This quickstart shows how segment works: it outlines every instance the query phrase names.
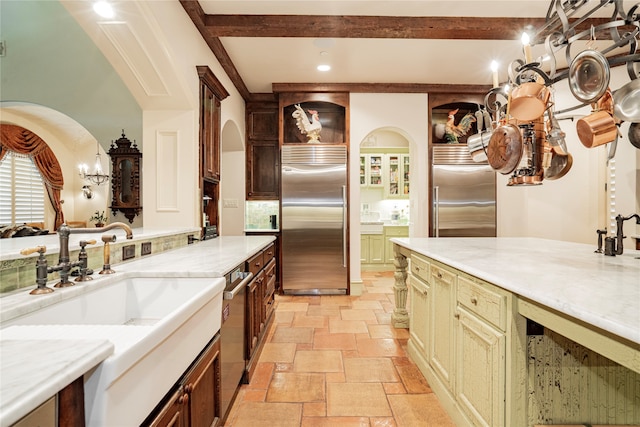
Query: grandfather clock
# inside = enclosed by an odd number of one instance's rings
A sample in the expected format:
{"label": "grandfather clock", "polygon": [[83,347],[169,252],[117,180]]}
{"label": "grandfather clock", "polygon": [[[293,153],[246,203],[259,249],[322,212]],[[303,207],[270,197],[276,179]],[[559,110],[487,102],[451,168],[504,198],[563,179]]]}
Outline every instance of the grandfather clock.
{"label": "grandfather clock", "polygon": [[114,214],[118,211],[122,212],[131,224],[135,217],[139,214],[142,209],[140,202],[140,166],[142,154],[138,149],[134,141],[133,143],[126,137],[123,130],[121,138],[112,142],[109,153],[112,163],[112,203],[110,208]]}

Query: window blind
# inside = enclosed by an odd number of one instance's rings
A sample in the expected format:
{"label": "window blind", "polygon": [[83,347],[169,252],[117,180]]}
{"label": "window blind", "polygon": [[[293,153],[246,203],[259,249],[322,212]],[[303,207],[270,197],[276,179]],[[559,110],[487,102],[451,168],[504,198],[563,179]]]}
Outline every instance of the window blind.
{"label": "window blind", "polygon": [[17,156],[9,151],[0,164],[0,224],[22,224],[28,222],[44,222],[45,191],[41,175],[31,159],[26,157]]}

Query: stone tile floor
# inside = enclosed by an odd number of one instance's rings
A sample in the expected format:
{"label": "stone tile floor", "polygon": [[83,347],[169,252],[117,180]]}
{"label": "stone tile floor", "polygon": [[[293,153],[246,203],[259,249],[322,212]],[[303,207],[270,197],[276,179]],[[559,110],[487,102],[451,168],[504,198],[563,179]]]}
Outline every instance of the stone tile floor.
{"label": "stone tile floor", "polygon": [[409,335],[407,329],[396,329],[391,326],[390,320],[394,305],[393,287],[393,272],[363,272],[364,291],[361,296],[278,296],[274,320],[267,334],[265,345],[251,383],[242,386],[225,424],[226,427],[337,427],[405,427],[454,426],[415,364],[409,359],[405,350]]}

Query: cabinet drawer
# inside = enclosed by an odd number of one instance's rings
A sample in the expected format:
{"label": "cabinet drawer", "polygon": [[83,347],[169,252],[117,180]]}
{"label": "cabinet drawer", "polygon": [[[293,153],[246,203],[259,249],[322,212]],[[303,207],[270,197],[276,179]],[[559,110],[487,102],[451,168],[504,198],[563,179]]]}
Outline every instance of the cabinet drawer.
{"label": "cabinet drawer", "polygon": [[269,261],[273,259],[275,255],[275,245],[271,244],[270,246],[263,250],[263,265],[268,265]]}
{"label": "cabinet drawer", "polygon": [[457,302],[467,308],[472,312],[480,316],[502,330],[506,330],[506,295],[503,295],[494,290],[489,288],[489,286],[474,282],[462,276],[458,277]]}
{"label": "cabinet drawer", "polygon": [[400,227],[385,227],[384,230],[384,234],[388,237],[407,237],[408,235],[408,227],[404,227],[402,226]]}
{"label": "cabinet drawer", "polygon": [[250,272],[254,274],[254,276],[262,269],[264,265],[263,252],[261,252],[250,258],[247,262],[247,267]]}
{"label": "cabinet drawer", "polygon": [[434,264],[430,264],[430,280],[439,280],[449,285],[454,285],[456,276],[454,273]]}
{"label": "cabinet drawer", "polygon": [[430,263],[426,260],[412,253],[411,258],[410,268],[411,274],[427,282],[429,281],[429,269]]}

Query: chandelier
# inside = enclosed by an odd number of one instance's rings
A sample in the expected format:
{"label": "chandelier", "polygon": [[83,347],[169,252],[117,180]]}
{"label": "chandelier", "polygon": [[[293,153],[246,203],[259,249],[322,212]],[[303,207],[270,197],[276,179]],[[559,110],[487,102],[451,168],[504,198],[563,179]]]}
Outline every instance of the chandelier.
{"label": "chandelier", "polygon": [[79,175],[84,179],[95,185],[100,185],[108,181],[109,175],[103,172],[101,161],[101,155],[100,155],[98,142],[96,140],[96,153],[94,169],[92,173],[89,173],[89,169],[87,165],[83,163],[78,166],[79,170]]}

